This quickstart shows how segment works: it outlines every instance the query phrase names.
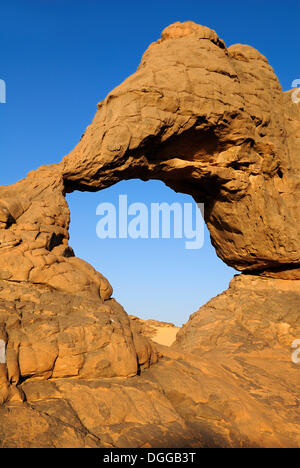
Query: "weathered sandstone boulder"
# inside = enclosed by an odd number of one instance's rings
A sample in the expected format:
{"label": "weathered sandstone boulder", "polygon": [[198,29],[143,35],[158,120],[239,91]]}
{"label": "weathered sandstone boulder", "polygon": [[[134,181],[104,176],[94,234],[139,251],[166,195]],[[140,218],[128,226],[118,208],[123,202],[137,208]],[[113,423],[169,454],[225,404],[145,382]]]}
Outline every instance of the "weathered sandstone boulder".
{"label": "weathered sandstone boulder", "polygon": [[128,316],[122,307],[113,299],[102,301],[64,293],[49,287],[4,281],[0,281],[0,337],[6,344],[6,364],[0,364],[0,379],[3,383],[0,387],[0,404],[9,401],[22,401],[24,396],[18,384],[28,380],[44,380],[62,378],[75,378],[82,379],[89,378],[128,377],[136,375],[143,368],[157,362],[157,352],[154,345],[134,331]]}

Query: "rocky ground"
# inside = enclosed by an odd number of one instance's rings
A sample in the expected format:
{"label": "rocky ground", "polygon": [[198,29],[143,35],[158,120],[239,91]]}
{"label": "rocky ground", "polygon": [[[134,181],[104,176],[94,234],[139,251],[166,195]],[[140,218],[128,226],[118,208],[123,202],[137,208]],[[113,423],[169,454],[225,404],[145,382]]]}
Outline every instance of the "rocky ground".
{"label": "rocky ground", "polygon": [[1,302],[1,320],[5,319],[8,342],[8,383],[4,386],[5,365],[1,367],[3,388],[7,388],[6,401],[0,409],[0,438],[2,447],[253,447],[300,447],[299,418],[300,388],[299,367],[291,361],[291,342],[300,335],[299,307],[300,297],[298,281],[277,280],[243,275],[232,280],[229,290],[215,298],[193,315],[177,335],[175,343],[171,347],[152,343],[158,328],[176,330],[173,325],[133,318],[129,320],[122,308],[110,299],[95,311],[95,304],[69,298],[68,310],[59,306],[63,298],[45,291],[41,294],[40,287],[30,287],[31,296],[24,297],[24,301]]}

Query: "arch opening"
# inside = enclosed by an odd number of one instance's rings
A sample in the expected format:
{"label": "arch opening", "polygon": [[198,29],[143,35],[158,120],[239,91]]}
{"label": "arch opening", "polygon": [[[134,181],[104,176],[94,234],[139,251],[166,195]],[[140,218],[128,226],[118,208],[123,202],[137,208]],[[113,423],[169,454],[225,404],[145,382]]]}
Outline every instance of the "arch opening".
{"label": "arch opening", "polygon": [[[191,314],[213,297],[222,292],[237,271],[229,267],[218,258],[210,240],[209,232],[205,226],[204,245],[200,249],[192,250],[185,249],[185,238],[174,238],[174,217],[171,218],[170,238],[162,238],[162,231],[158,239],[151,238],[149,225],[149,238],[132,239],[128,235],[126,239],[120,237],[100,239],[96,234],[96,226],[99,219],[96,214],[97,205],[110,202],[116,209],[118,219],[119,197],[127,195],[129,209],[133,203],[141,203],[151,211],[150,204],[161,203],[193,206],[193,222],[195,228],[196,203],[190,195],[176,193],[160,181],[145,182],[135,179],[130,181],[124,181],[97,193],[87,193],[75,192],[66,196],[71,211],[70,244],[78,257],[83,258],[110,280],[114,290],[113,297],[122,304],[129,315],[137,316],[143,319],[152,319],[165,322],[171,322],[178,326],[186,322]],[[129,223],[135,217],[128,215]]]}

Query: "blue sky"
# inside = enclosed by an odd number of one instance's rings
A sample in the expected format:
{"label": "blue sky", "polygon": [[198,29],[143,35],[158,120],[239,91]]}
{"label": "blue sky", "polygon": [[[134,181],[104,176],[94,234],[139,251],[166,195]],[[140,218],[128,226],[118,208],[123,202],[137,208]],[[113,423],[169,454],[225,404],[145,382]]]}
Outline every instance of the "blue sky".
{"label": "blue sky", "polygon": [[[150,43],[158,39],[163,28],[176,21],[191,20],[215,29],[228,46],[234,43],[245,43],[253,46],[266,56],[277,74],[284,90],[290,89],[293,79],[300,78],[299,61],[299,1],[217,1],[206,2],[187,0],[118,1],[72,0],[0,1],[1,26],[0,35],[1,52],[0,77],[7,83],[7,104],[0,104],[0,119],[1,185],[14,183],[32,169],[44,164],[57,162],[74,147],[95,113],[97,104],[108,92],[136,70],[143,53]],[[159,182],[127,181],[96,194],[76,193],[68,196],[72,216],[71,229],[71,243],[77,255],[88,261],[110,279],[115,291],[114,295],[131,314],[173,322],[180,324],[210,298],[226,289],[235,272],[218,259],[211,245],[207,231],[203,248],[198,251],[185,250],[183,240],[99,240],[96,235],[96,206],[103,201],[116,202],[119,194],[128,194],[129,200],[148,203],[152,201],[183,202],[190,201],[190,197],[176,194]]]}

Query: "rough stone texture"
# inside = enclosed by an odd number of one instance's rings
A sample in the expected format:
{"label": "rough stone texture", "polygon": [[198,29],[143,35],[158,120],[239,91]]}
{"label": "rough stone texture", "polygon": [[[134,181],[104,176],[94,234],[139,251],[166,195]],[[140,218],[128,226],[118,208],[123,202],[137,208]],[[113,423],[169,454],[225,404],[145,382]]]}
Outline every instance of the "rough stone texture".
{"label": "rough stone texture", "polygon": [[[265,414],[270,422],[274,423],[274,433],[286,438],[288,446],[300,446],[300,414],[299,410],[300,392],[299,365],[293,363],[291,357],[293,351],[291,344],[300,337],[300,281],[265,278],[247,275],[239,275],[233,279],[228,290],[215,298],[193,315],[188,322],[178,333],[174,349],[190,353],[217,363],[227,372],[233,376],[241,389],[247,393],[249,401],[261,408],[261,414]],[[262,441],[266,435],[262,430]],[[238,400],[243,401],[240,392]]]}
{"label": "rough stone texture", "polygon": [[[13,186],[0,187],[0,340],[6,344],[7,363],[0,363],[0,447],[208,447],[300,446],[299,389],[299,367],[291,361],[291,342],[300,336],[299,318],[300,296],[299,149],[300,127],[299,104],[292,103],[291,92],[283,93],[272,68],[261,54],[249,46],[235,45],[228,48],[214,31],[191,22],[176,23],[163,31],[162,37],[147,50],[136,73],[114,90],[99,104],[95,118],[74,150],[59,164],[40,168]],[[84,261],[76,257],[68,243],[69,211],[64,194],[77,190],[101,190],[121,180],[130,178],[159,179],[175,190],[190,194],[199,202],[205,202],[205,218],[217,253],[226,263],[246,273],[234,279],[229,289],[200,309],[178,333],[176,343],[171,347],[153,344],[151,327],[128,316],[112,297],[112,289],[108,281]]]}
{"label": "rough stone texture", "polygon": [[103,300],[109,299],[112,293],[112,288],[105,278],[84,261],[75,257],[73,251],[68,245],[69,211],[68,206],[63,194],[64,190],[60,173],[52,166],[33,172],[25,179],[13,186],[5,187],[0,187],[0,247],[0,278],[5,280],[38,284],[45,284],[53,288],[85,297]]}
{"label": "rough stone texture", "polygon": [[129,377],[135,375],[143,368],[157,362],[157,350],[147,339],[134,331],[128,316],[122,307],[112,299],[102,302],[56,291],[48,287],[24,283],[18,286],[15,282],[0,281],[0,332],[2,329],[2,339],[6,342],[6,364],[0,364],[0,377],[3,383],[0,388],[0,402],[22,400],[22,392],[18,392],[18,384],[29,379],[40,380],[67,378]]}

